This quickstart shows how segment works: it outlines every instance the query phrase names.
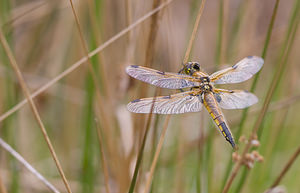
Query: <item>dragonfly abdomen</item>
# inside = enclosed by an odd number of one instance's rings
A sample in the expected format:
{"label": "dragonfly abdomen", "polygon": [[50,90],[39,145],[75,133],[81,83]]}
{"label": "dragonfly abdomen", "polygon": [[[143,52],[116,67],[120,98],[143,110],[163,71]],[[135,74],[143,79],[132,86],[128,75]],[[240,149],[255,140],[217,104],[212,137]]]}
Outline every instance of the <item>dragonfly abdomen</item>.
{"label": "dragonfly abdomen", "polygon": [[235,147],[235,143],[232,135],[229,128],[226,123],[223,115],[219,107],[218,108],[217,102],[212,93],[210,92],[204,94],[204,98],[203,103],[214,122],[219,129],[222,134],[225,138],[232,146],[233,148]]}

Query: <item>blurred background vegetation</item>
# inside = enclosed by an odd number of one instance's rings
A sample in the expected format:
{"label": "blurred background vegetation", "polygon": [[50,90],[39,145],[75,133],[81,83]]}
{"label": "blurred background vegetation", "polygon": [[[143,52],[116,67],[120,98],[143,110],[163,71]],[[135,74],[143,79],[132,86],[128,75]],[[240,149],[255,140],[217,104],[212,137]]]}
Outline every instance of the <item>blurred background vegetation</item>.
{"label": "blurred background vegetation", "polygon": [[[156,92],[162,95],[172,92],[166,89],[155,90],[153,86],[129,78],[124,69],[129,64],[147,66],[164,71],[177,72],[181,67],[198,11],[202,2],[198,0],[174,0],[159,11],[116,39],[99,52],[95,52],[88,62],[81,61],[86,55],[85,44],[89,53],[161,4],[166,0],[118,0],[78,0],[73,2],[81,27],[84,43],[81,38],[70,1],[48,0],[0,0],[0,21],[1,29],[32,94],[50,84],[33,98],[67,179],[73,192],[144,192],[149,176],[149,171],[163,127],[167,126],[167,132],[156,167],[150,191],[154,193],[174,192],[178,193],[191,192],[206,193],[221,192],[230,176],[234,163],[232,157],[233,150],[216,129],[206,112],[172,115],[169,122],[164,126],[166,115],[140,115],[129,113],[126,109],[126,105],[129,101],[142,97],[154,96]],[[298,25],[300,17],[299,0],[226,0],[209,0],[205,4],[189,61],[198,61],[208,73],[232,65],[248,55],[257,55],[265,58],[265,63],[254,87],[252,79],[244,83],[225,87],[252,90],[261,100],[248,110],[223,110],[237,142],[240,136],[249,137],[258,118],[263,118],[257,133],[260,146],[250,148],[259,152],[265,160],[261,163],[254,163],[251,168],[241,167],[228,192],[242,193],[264,192],[273,184],[299,145],[300,127],[299,123],[300,93],[300,58],[299,54],[300,44]],[[22,90],[5,51],[0,45],[0,137],[9,144],[62,193],[66,190],[38,124],[28,104],[21,106],[9,111],[26,98]],[[0,147],[0,191],[5,192],[52,192],[8,152]],[[280,182],[283,192],[299,192],[300,166],[300,158],[291,167]],[[145,148],[136,183],[132,180],[138,155],[143,143],[143,136],[148,127]],[[271,102],[265,115],[259,113],[271,92]],[[62,74],[65,70],[78,63],[82,64],[68,74]],[[237,153],[241,154],[246,140],[241,140]],[[57,82],[49,82],[61,75]],[[272,82],[276,86],[270,91]]]}

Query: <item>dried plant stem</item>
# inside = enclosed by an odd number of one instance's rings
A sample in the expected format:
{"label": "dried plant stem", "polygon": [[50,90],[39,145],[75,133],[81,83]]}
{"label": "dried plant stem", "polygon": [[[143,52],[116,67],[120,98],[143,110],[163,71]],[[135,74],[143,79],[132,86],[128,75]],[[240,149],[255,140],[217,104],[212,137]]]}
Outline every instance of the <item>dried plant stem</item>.
{"label": "dried plant stem", "polygon": [[[168,0],[155,9],[154,9],[133,23],[105,42],[89,53],[89,57],[92,57],[106,48],[120,38],[143,22],[157,12],[166,6],[174,0]],[[60,74],[58,75],[36,91],[31,94],[31,98],[33,98],[37,96],[46,90],[60,80],[75,70],[89,59],[87,57],[83,57]],[[1,122],[9,116],[18,110],[25,105],[28,101],[29,100],[25,99],[19,103],[2,115],[0,117],[0,122]]]}
{"label": "dried plant stem", "polygon": [[[144,193],[148,193],[149,191],[152,180],[156,166],[161,149],[163,144],[167,128],[168,128],[168,126],[171,115],[167,115],[166,118],[163,128],[162,133],[160,137],[159,142],[156,149],[155,153],[154,158],[151,165],[149,177],[148,177],[145,188]],[[201,3],[198,14],[197,18],[194,25],[192,34],[190,38],[187,50],[186,50],[184,62],[185,63],[187,62],[190,55],[191,49],[193,45],[198,27],[200,22],[200,20],[203,10],[205,4],[205,0],[203,0]]]}
{"label": "dried plant stem", "polygon": [[48,3],[50,2],[45,0],[44,1],[40,1],[34,4],[38,4],[31,7],[31,8],[25,11],[25,12],[18,15],[13,18],[12,18],[8,21],[4,23],[1,27],[3,29],[5,30],[3,31],[7,31],[5,29],[6,27],[11,25],[18,20],[22,18],[26,15],[34,11],[47,4]]}
{"label": "dried plant stem", "polygon": [[153,100],[149,116],[148,117],[144,133],[141,146],[139,149],[139,150],[135,167],[134,172],[130,185],[128,192],[129,193],[133,193],[136,185],[137,178],[139,171],[140,166],[142,161],[144,149],[145,147],[146,141],[148,134],[149,129],[153,113],[152,115],[152,113],[154,105],[155,98],[154,96]]}
{"label": "dried plant stem", "polygon": [[[8,152],[17,160],[22,164],[23,164],[26,169],[27,169],[42,182],[52,191],[56,193],[59,193],[59,191],[45,178],[35,169],[17,152],[1,138],[0,139],[0,146]],[[1,190],[1,184],[0,186],[0,193],[5,192],[5,190]]]}
{"label": "dried plant stem", "polygon": [[[99,117],[103,123],[103,128],[105,128],[107,132],[108,131],[112,131],[111,124],[109,124],[109,122],[113,122],[110,117],[111,114],[112,113],[105,109],[105,105],[103,103],[104,100],[100,93],[100,86],[98,81],[96,77],[97,77],[92,64],[91,59],[89,56],[88,48],[85,40],[84,39],[83,33],[79,20],[78,16],[74,7],[73,1],[69,0],[76,23],[76,24],[79,34],[82,46],[83,46],[84,54],[86,55],[87,59],[88,66],[92,77],[93,82],[96,87],[97,106],[101,115],[99,115]],[[107,164],[106,165],[104,154],[102,141],[101,136],[101,130],[99,126],[95,128],[97,128],[98,137],[100,148],[103,167],[105,180],[105,185],[107,193],[109,193],[110,192],[109,187],[109,182]],[[119,156],[115,153],[117,151],[111,150],[109,151],[115,154],[115,158]],[[109,146],[111,148],[110,149],[114,147],[114,146],[111,142]],[[109,136],[108,138],[112,139],[113,138]],[[109,115],[110,116],[105,116],[105,115]],[[112,108],[107,108],[110,109]]]}
{"label": "dried plant stem", "polygon": [[[279,2],[279,0],[276,0],[275,6],[274,6],[270,22],[268,28],[265,41],[264,46],[262,53],[262,57],[265,58],[268,48],[270,40],[273,30],[273,28],[277,13]],[[250,108],[247,108],[243,110],[242,116],[239,123],[238,130],[236,133],[236,137],[237,139],[240,138],[242,131],[243,133],[244,124],[245,124],[249,109]],[[227,179],[230,174],[230,172],[232,168],[232,163],[231,158],[227,166],[224,179]],[[259,76],[259,72],[256,76],[255,74],[254,80],[251,87],[251,92],[254,92],[257,82]],[[222,188],[225,187],[226,183],[226,180],[224,180],[222,187]],[[242,12],[241,10],[240,15]]]}
{"label": "dried plant stem", "polygon": [[[264,60],[266,57],[266,56],[270,40],[273,30],[273,28],[275,20],[277,13],[278,7],[280,0],[276,0],[273,10],[272,16],[270,22],[266,36],[266,37],[263,50],[261,56]],[[249,108],[247,108],[243,110],[243,111],[241,120],[239,124],[239,128],[236,137],[239,138],[243,130],[246,119],[248,114]],[[258,72],[255,76],[253,82],[251,86],[250,92],[254,92],[257,85],[258,77],[259,79],[260,72]]]}
{"label": "dried plant stem", "polygon": [[[157,36],[159,14],[162,10],[158,12],[151,17],[150,24],[150,30],[148,35],[148,39],[146,44],[145,59],[144,65],[149,67],[153,60],[154,54],[154,50],[155,40]],[[142,144],[140,149],[139,149],[137,161],[135,167],[134,174],[130,184],[129,192],[132,193],[137,185],[140,183],[136,183],[137,179],[137,173],[141,173],[140,168],[143,156],[144,151],[145,143],[148,137],[149,130],[150,124],[152,117],[152,112],[154,104],[154,99],[152,105],[150,114],[147,121],[146,128],[145,132],[139,134],[143,134],[143,138],[139,137],[138,140],[142,139]],[[153,0],[152,3],[152,9],[158,7],[161,1],[162,0]],[[144,95],[146,91],[147,87],[148,86],[143,86],[140,91],[140,95]],[[144,119],[141,119],[140,125],[144,125]],[[157,90],[156,88],[156,92],[155,97],[157,94]]]}
{"label": "dried plant stem", "polygon": [[159,155],[161,151],[165,136],[168,126],[171,115],[167,115],[165,121],[161,135],[161,136],[158,143],[153,160],[151,165],[149,177],[148,177],[145,188],[144,193],[148,193],[149,191],[152,180],[156,166],[159,156]]}
{"label": "dried plant stem", "polygon": [[2,180],[1,175],[0,177],[0,193],[7,193],[7,191]]}
{"label": "dried plant stem", "polygon": [[290,158],[289,160],[279,175],[270,188],[273,188],[278,185],[287,172],[295,161],[298,156],[299,156],[300,152],[300,145],[298,148]]}
{"label": "dried plant stem", "polygon": [[[155,38],[156,40],[158,27],[159,12],[155,14],[151,17],[150,31],[149,32],[146,49],[145,61],[144,65],[148,67],[149,67],[153,60],[154,52]],[[159,5],[161,0],[153,0],[152,7],[153,9]]]}
{"label": "dried plant stem", "polygon": [[15,59],[11,50],[6,40],[2,31],[2,29],[0,29],[0,40],[5,52],[6,53],[12,67],[15,72],[21,87],[29,103],[30,107],[39,126],[42,132],[44,138],[47,144],[56,165],[66,188],[69,193],[71,193],[71,190],[68,182],[63,171],[58,159],[51,142],[49,138],[45,127],[42,121],[38,111],[31,97],[29,90],[27,86],[20,70]]}
{"label": "dried plant stem", "polygon": [[248,140],[249,142],[246,146],[242,153],[241,158],[236,164],[231,175],[226,184],[223,190],[223,193],[229,192],[228,191],[239,170],[245,157],[245,156],[250,149],[251,148],[251,144],[250,142],[257,137],[257,132],[261,126],[262,124],[270,103],[275,90],[278,83],[286,66],[286,62],[291,49],[296,32],[298,28],[298,24],[299,20],[296,20],[296,24],[291,27],[290,33],[288,33],[286,44],[283,51],[282,56],[277,66],[276,67],[276,71],[270,86],[268,90],[266,98],[265,98],[263,106],[260,112],[254,126],[251,134]]}
{"label": "dried plant stem", "polygon": [[[98,56],[99,64],[100,62],[99,69],[100,77],[103,82],[103,85],[102,83],[104,93],[102,93],[106,96],[106,100],[107,100],[110,102],[113,97],[109,88],[109,84],[108,75],[106,72],[107,72],[106,67],[102,61],[103,61],[103,55],[101,51]],[[95,1],[91,0],[88,0],[89,15],[90,17],[92,30],[93,30],[95,35],[94,35],[96,42],[97,45],[101,43],[102,42],[100,34],[102,34],[97,26],[97,20],[96,16],[95,11],[93,11]]]}
{"label": "dried plant stem", "polygon": [[106,193],[110,193],[109,184],[109,180],[108,165],[106,161],[105,156],[104,150],[102,137],[100,126],[96,120],[97,131],[98,139],[100,148],[100,152],[101,156],[100,157],[103,170],[104,174],[104,178],[105,184]]}
{"label": "dried plant stem", "polygon": [[189,42],[187,48],[184,58],[183,63],[187,63],[190,56],[190,55],[193,45],[196,35],[200,21],[200,19],[202,15],[204,8],[204,7],[206,0],[202,0],[198,13],[196,19],[193,29]]}

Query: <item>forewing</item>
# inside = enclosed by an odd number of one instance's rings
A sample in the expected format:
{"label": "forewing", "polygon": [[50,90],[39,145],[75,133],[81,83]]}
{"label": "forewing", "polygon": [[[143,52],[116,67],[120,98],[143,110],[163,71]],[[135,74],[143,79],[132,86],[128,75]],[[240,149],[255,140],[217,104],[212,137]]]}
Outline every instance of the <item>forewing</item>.
{"label": "forewing", "polygon": [[218,102],[220,107],[224,109],[242,109],[250,106],[258,102],[258,98],[253,94],[247,91],[241,90],[232,90],[216,89],[216,91],[214,94],[217,101]]}
{"label": "forewing", "polygon": [[172,95],[168,96],[162,96],[154,98],[148,98],[138,99],[131,102],[127,105],[127,109],[131,112],[138,113],[150,113],[153,104],[153,108],[152,113],[161,114],[177,114],[191,112],[198,112],[200,111],[202,106],[201,97],[200,95],[195,95],[195,92],[191,91],[187,91],[189,92],[185,92]]}
{"label": "forewing", "polygon": [[213,83],[218,84],[237,83],[245,81],[249,79],[260,70],[264,62],[265,61],[261,58],[256,56],[248,56],[231,67],[222,70],[214,73],[210,76],[210,79]]}
{"label": "forewing", "polygon": [[140,66],[133,65],[126,67],[126,72],[132,77],[145,82],[159,87],[171,89],[179,89],[191,87],[199,86],[199,83],[197,79],[191,76],[180,74],[171,73],[163,72],[156,70]]}

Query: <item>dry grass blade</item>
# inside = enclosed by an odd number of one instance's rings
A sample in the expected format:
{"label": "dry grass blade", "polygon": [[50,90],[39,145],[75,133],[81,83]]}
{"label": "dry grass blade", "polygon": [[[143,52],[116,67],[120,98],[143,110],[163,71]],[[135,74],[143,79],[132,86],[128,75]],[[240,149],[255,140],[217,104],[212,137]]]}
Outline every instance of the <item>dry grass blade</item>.
{"label": "dry grass blade", "polygon": [[[0,146],[6,150],[8,152],[17,160],[22,164],[23,164],[25,168],[26,168],[35,176],[51,190],[52,192],[59,193],[59,191],[45,178],[35,169],[18,153],[9,145],[1,138],[0,139]],[[0,185],[0,193],[5,192],[5,191],[1,189],[1,183]]]}
{"label": "dry grass blade", "polygon": [[0,193],[7,193],[7,191],[3,183],[1,176],[0,177]]}
{"label": "dry grass blade", "polygon": [[41,7],[47,4],[48,3],[50,2],[47,1],[40,1],[36,3],[34,3],[34,5],[24,12],[18,15],[6,22],[1,26],[4,30],[5,32],[5,28],[8,26],[12,25],[12,24],[26,15],[34,11],[35,11]]}
{"label": "dry grass blade", "polygon": [[[154,54],[154,50],[155,40],[157,35],[158,25],[159,13],[155,13],[151,19],[150,30],[148,38],[148,40],[146,48],[146,53],[145,64],[143,64],[147,67],[149,67],[153,60]],[[161,0],[153,0],[152,8],[153,8],[157,7],[160,3]]]}
{"label": "dry grass blade", "polygon": [[[274,7],[273,12],[269,25],[265,41],[263,50],[261,56],[264,60],[266,57],[266,56],[270,41],[273,30],[273,28],[276,16],[277,16],[277,12],[280,0],[276,0]],[[237,133],[237,138],[239,138],[241,134],[244,127],[244,125],[246,121],[246,116],[247,118],[249,108],[247,108],[243,110],[243,112],[241,120],[239,124],[239,129]],[[250,92],[254,92],[258,82],[258,79],[260,75],[260,70],[255,76],[253,82],[251,86]]]}
{"label": "dry grass blade", "polygon": [[295,161],[298,156],[299,156],[300,152],[300,145],[298,148],[291,157],[279,175],[270,188],[271,189],[278,185],[287,172]]}
{"label": "dry grass blade", "polygon": [[156,166],[162,147],[165,137],[166,132],[168,127],[169,121],[171,116],[167,116],[164,124],[160,139],[159,140],[155,153],[151,166],[150,171],[149,177],[148,177],[145,188],[144,193],[148,193],[149,191],[152,180]]}
{"label": "dry grass blade", "polygon": [[29,90],[27,86],[20,70],[15,59],[9,46],[6,40],[2,31],[2,29],[0,29],[0,40],[6,54],[12,67],[15,72],[18,79],[21,87],[28,101],[29,101],[30,107],[39,126],[42,132],[44,138],[46,142],[57,167],[59,172],[68,192],[71,193],[71,189],[60,164],[53,147],[49,137],[48,136],[46,129],[42,121],[38,111],[34,103],[32,98],[31,98]]}
{"label": "dry grass blade", "polygon": [[140,166],[142,161],[144,149],[145,147],[146,141],[148,134],[152,118],[152,114],[154,106],[154,102],[156,99],[157,93],[155,93],[155,98],[154,96],[153,101],[151,107],[150,113],[148,117],[144,133],[141,146],[139,149],[139,150],[135,167],[134,172],[130,185],[128,192],[129,193],[133,193],[135,188],[138,175]]}
{"label": "dry grass blade", "polygon": [[[143,136],[141,148],[139,150],[137,159],[134,171],[134,174],[131,181],[129,189],[129,193],[133,193],[136,186],[137,177],[138,173],[141,173],[140,168],[143,156],[145,144],[148,137],[149,129],[152,117],[152,110],[153,112],[155,98],[160,91],[156,89],[155,94],[151,108],[150,114],[147,121],[145,131]],[[157,35],[158,25],[159,13],[163,12],[161,11],[153,15],[150,22],[150,29],[146,46],[145,63],[144,61],[145,66],[149,66],[152,62],[154,55],[154,50],[155,40]],[[161,1],[159,0],[153,0],[152,4],[152,8],[158,7]],[[143,95],[146,91],[147,87],[148,86],[144,87],[140,90],[140,94]],[[144,121],[143,120],[139,123],[142,125]]]}
{"label": "dry grass blade", "polygon": [[274,75],[270,86],[268,90],[267,95],[264,101],[263,106],[259,114],[254,126],[251,134],[248,140],[249,142],[244,149],[242,153],[241,158],[236,164],[229,179],[228,180],[223,190],[223,193],[227,193],[228,192],[230,187],[238,172],[242,165],[242,163],[247,153],[250,149],[251,148],[251,144],[250,142],[257,137],[257,133],[262,124],[269,107],[271,100],[281,76],[284,71],[287,62],[286,62],[292,46],[294,41],[294,38],[298,28],[299,19],[300,19],[298,14],[297,16],[297,10],[295,9],[294,15],[296,15],[297,19],[296,18],[295,25],[292,21],[291,26],[289,31],[287,35],[287,40],[285,45],[284,43],[284,49],[282,55],[278,64],[276,67],[276,71]]}
{"label": "dry grass blade", "polygon": [[190,53],[192,49],[193,45],[196,35],[200,21],[200,19],[202,15],[204,8],[204,7],[206,0],[202,0],[197,16],[193,29],[189,42],[187,48],[184,58],[183,62],[186,63],[187,63],[188,59],[189,59]]}
{"label": "dry grass blade", "polygon": [[106,161],[105,156],[104,150],[102,137],[101,130],[99,127],[99,124],[96,120],[97,132],[99,142],[101,158],[101,162],[104,173],[105,186],[106,192],[106,193],[110,193],[109,182],[108,166]]}
{"label": "dry grass blade", "polygon": [[[136,27],[154,14],[166,6],[174,0],[168,0],[155,9],[154,9],[130,25],[108,40],[91,52],[89,53],[89,57],[92,57],[106,48],[114,42]],[[31,98],[33,98],[37,96],[46,90],[60,80],[75,70],[89,59],[87,57],[83,57],[60,74],[51,80],[46,84],[31,94]],[[0,122],[1,122],[9,116],[18,110],[22,107],[28,102],[27,99],[25,99],[19,103],[2,115],[0,117]]]}
{"label": "dry grass blade", "polygon": [[[151,165],[150,172],[149,176],[146,183],[146,187],[145,188],[144,193],[148,193],[149,191],[152,180],[157,162],[162,146],[165,136],[166,131],[168,127],[169,122],[171,115],[167,115],[166,118],[163,128],[163,130],[159,140],[159,142],[155,151],[154,158]],[[185,55],[185,57],[183,62],[185,63],[187,62],[191,52],[192,48],[196,35],[199,26],[201,15],[202,15],[205,3],[205,0],[203,0],[201,3],[197,17],[193,29]]]}

